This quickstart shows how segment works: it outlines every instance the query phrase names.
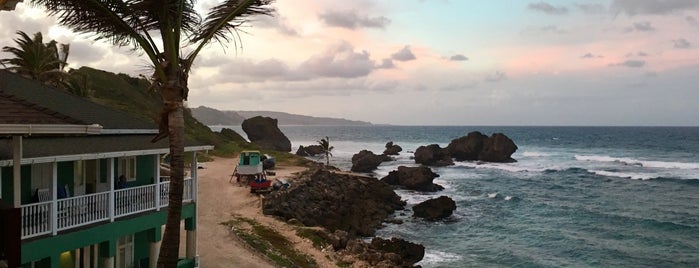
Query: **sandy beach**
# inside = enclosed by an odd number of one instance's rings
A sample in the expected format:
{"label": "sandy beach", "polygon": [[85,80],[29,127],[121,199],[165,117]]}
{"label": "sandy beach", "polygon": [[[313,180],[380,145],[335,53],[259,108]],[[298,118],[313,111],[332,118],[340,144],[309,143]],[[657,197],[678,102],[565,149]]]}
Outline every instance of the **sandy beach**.
{"label": "sandy beach", "polygon": [[[237,184],[234,179],[229,183],[237,158],[220,158],[216,157],[213,162],[206,162],[206,168],[198,170],[198,239],[198,253],[200,257],[200,267],[275,267],[266,257],[253,250],[231,232],[228,227],[220,224],[231,219],[236,215],[252,219],[261,224],[276,230],[292,242],[297,250],[314,258],[320,267],[337,267],[334,263],[327,259],[324,253],[312,247],[311,242],[296,235],[294,229],[287,224],[274,218],[262,215],[261,196],[249,193],[249,188]],[[304,171],[304,167],[278,165],[275,169],[276,175],[269,178],[288,178],[294,173]]]}

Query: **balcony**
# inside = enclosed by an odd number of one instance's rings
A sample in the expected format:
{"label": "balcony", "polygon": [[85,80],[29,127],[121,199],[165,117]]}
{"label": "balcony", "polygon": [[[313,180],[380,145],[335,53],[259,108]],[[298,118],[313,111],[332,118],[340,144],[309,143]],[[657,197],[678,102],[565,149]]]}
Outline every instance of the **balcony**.
{"label": "balcony", "polygon": [[[21,205],[21,239],[25,239],[50,234],[55,236],[58,232],[92,224],[105,221],[111,221],[123,217],[144,212],[157,210],[168,206],[169,181],[165,181],[158,184],[153,184],[85,195],[37,203]],[[184,179],[183,202],[188,202],[194,199],[196,189],[191,178]]]}

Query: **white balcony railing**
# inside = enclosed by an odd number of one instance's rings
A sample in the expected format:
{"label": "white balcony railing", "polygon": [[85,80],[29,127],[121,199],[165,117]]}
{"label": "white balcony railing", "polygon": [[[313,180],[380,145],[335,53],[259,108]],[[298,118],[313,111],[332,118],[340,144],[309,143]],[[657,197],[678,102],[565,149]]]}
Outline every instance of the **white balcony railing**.
{"label": "white balcony railing", "polygon": [[[130,215],[159,209],[167,206],[168,202],[169,182],[165,181],[158,185],[154,184],[117,190],[110,192],[103,192],[51,201],[29,204],[21,206],[22,227],[22,239],[53,233],[99,222],[113,220],[110,215],[113,215],[114,219]],[[192,201],[195,189],[191,178],[185,178],[184,183],[183,202]],[[110,196],[114,196],[114,202],[110,202]],[[158,208],[156,198],[160,198]],[[56,208],[53,214],[54,203]]]}

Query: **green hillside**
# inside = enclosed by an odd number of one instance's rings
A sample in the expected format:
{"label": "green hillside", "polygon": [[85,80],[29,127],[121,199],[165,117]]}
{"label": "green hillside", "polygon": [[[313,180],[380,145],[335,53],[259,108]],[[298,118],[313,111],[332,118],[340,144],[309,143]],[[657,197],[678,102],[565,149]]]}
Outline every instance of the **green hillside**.
{"label": "green hillside", "polygon": [[[85,67],[72,71],[81,74],[87,78],[87,86],[90,92],[88,98],[94,102],[127,112],[149,121],[155,122],[162,108],[162,101],[158,93],[148,89],[149,83],[145,78],[137,78],[124,74],[116,74],[101,70]],[[260,149],[249,143],[239,135],[233,134],[231,130],[227,130],[223,134],[213,131],[193,117],[190,109],[185,109],[185,135],[190,139],[201,141],[214,145],[215,149],[211,154],[222,156],[235,156],[243,149]],[[288,153],[276,152],[264,152],[275,156],[279,162],[290,161],[295,163],[302,162],[304,159],[295,157]]]}

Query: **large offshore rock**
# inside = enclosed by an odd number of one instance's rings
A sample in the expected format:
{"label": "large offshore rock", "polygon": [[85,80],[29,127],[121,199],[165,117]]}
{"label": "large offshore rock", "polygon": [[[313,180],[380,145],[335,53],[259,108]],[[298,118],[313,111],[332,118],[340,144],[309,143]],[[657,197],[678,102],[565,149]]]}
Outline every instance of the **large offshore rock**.
{"label": "large offshore rock", "polygon": [[404,208],[405,204],[390,186],[373,178],[346,174],[334,173],[320,168],[307,179],[298,181],[288,191],[274,192],[266,196],[263,202],[263,213],[267,215],[275,215],[287,220],[294,218],[307,226],[321,226],[332,232],[339,230],[347,231],[351,236],[370,236],[374,235],[376,228],[380,227],[383,221],[396,210]]}
{"label": "large offshore rock", "polygon": [[416,163],[429,166],[444,166],[453,165],[453,161],[449,155],[447,149],[442,148],[437,144],[433,144],[426,146],[421,146],[417,148],[414,154],[414,159]]}
{"label": "large offshore rock", "polygon": [[512,140],[502,133],[496,133],[489,137],[477,131],[476,132],[472,132],[465,136],[452,140],[449,144],[446,149],[449,155],[457,161],[472,161],[477,160],[491,162],[512,162],[516,161],[510,157],[517,149],[517,147]]}
{"label": "large offshore rock", "polygon": [[266,117],[257,116],[255,117],[249,118],[243,121],[242,126],[243,131],[246,133],[250,141],[264,149],[287,152],[291,152],[291,142],[281,131],[278,127],[278,123],[277,119]]}
{"label": "large offshore rock", "polygon": [[397,155],[402,151],[402,147],[393,143],[394,142],[390,141],[385,145],[385,149],[383,153],[385,155]]}
{"label": "large offshore rock", "polygon": [[352,156],[352,164],[351,171],[356,172],[370,172],[374,170],[383,162],[392,160],[392,158],[388,156],[384,155],[376,155],[371,151],[363,150],[356,154]]}
{"label": "large offshore rock", "polygon": [[414,213],[413,217],[418,217],[433,221],[445,218],[451,216],[456,208],[456,203],[450,198],[446,196],[440,196],[439,198],[431,199],[427,200],[416,205],[412,208]]}
{"label": "large offshore rock", "polygon": [[296,155],[303,156],[314,156],[324,154],[324,151],[322,146],[318,145],[312,145],[306,146],[300,145],[296,153]]}
{"label": "large offshore rock", "polygon": [[372,239],[369,248],[379,250],[383,252],[396,254],[401,258],[393,258],[386,254],[383,254],[383,259],[389,259],[392,263],[397,264],[401,267],[410,267],[424,258],[425,248],[423,245],[417,244],[398,238],[385,239],[378,237]]}
{"label": "large offshore rock", "polygon": [[397,170],[392,171],[380,180],[391,185],[399,185],[411,190],[431,192],[442,190],[445,189],[441,186],[433,183],[433,180],[440,176],[433,172],[430,168],[425,166],[413,167],[399,166]]}

